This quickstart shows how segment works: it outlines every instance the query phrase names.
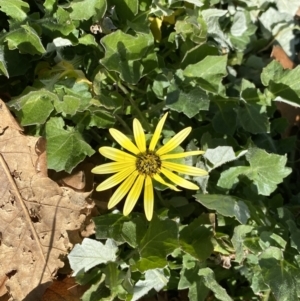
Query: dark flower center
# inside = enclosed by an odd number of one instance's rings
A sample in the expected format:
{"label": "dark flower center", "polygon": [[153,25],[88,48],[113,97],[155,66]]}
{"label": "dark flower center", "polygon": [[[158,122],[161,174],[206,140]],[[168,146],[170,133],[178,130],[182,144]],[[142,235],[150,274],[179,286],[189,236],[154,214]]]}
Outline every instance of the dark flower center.
{"label": "dark flower center", "polygon": [[161,162],[160,157],[153,152],[151,151],[147,151],[147,152],[137,155],[136,166],[137,169],[140,174],[152,176],[157,173],[158,173],[160,168],[161,168]]}

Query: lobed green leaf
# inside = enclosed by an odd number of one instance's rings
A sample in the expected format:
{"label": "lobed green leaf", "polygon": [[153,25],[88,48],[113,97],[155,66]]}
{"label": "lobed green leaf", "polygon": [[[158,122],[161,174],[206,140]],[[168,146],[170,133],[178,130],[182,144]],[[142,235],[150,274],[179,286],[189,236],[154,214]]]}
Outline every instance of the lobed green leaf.
{"label": "lobed green leaf", "polygon": [[72,269],[73,269],[73,275],[77,275],[77,274],[85,272],[98,265],[103,263],[114,262],[117,258],[115,253],[117,252],[118,248],[115,242],[111,239],[107,240],[104,246],[101,242],[88,238],[84,238],[81,245],[77,244],[73,249],[68,256],[69,261]]}

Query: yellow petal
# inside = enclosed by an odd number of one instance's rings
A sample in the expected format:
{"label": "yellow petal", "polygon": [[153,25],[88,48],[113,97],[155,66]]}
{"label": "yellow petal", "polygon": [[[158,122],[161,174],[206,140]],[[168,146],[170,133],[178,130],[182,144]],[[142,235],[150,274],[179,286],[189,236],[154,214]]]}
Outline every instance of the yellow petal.
{"label": "yellow petal", "polygon": [[176,184],[180,186],[188,189],[197,190],[199,189],[199,187],[193,183],[182,178],[168,170],[164,168],[161,168],[161,172],[169,179]]}
{"label": "yellow petal", "polygon": [[167,153],[171,151],[179,145],[180,145],[183,140],[188,136],[191,131],[192,128],[191,127],[187,127],[178,133],[172,138],[163,146],[155,153],[158,155],[162,155]]}
{"label": "yellow petal", "polygon": [[134,119],[133,122],[133,128],[134,136],[136,144],[138,147],[141,153],[144,153],[146,150],[146,143],[144,131],[140,122],[136,119]]}
{"label": "yellow petal", "polygon": [[120,161],[124,163],[125,161],[130,162],[134,162],[136,161],[136,157],[125,152],[111,147],[101,147],[100,149],[99,147],[99,152],[105,157],[110,159],[114,161]]}
{"label": "yellow petal", "polygon": [[150,176],[147,176],[145,181],[144,194],[144,209],[147,220],[149,221],[151,220],[153,215],[154,199],[153,185],[152,180]]}
{"label": "yellow petal", "polygon": [[192,151],[181,153],[166,154],[161,156],[160,157],[161,160],[172,159],[181,158],[191,156],[204,154],[206,152],[204,151],[198,150],[196,151]]}
{"label": "yellow petal", "polygon": [[113,128],[112,127],[109,131],[111,135],[122,147],[131,152],[135,154],[139,154],[140,152],[139,150],[129,138],[121,132]]}
{"label": "yellow petal", "polygon": [[124,216],[125,216],[129,215],[136,203],[140,195],[141,191],[142,190],[145,177],[143,175],[139,175],[132,187],[126,199],[123,211]]}
{"label": "yellow petal", "polygon": [[162,177],[158,174],[155,174],[153,177],[153,179],[162,184],[170,188],[175,191],[182,191],[180,190],[175,186],[164,181]]}
{"label": "yellow petal", "polygon": [[110,209],[117,205],[128,192],[132,186],[135,180],[138,175],[138,171],[134,171],[118,188],[114,193],[110,199],[108,205],[108,209]]}
{"label": "yellow petal", "polygon": [[163,126],[168,115],[168,113],[165,113],[161,120],[159,121],[157,125],[154,133],[149,146],[149,150],[153,151],[155,148],[158,141],[160,137]]}
{"label": "yellow petal", "polygon": [[97,186],[96,190],[99,191],[107,190],[108,189],[115,186],[121,182],[125,179],[135,170],[135,166],[131,166],[110,177]]}
{"label": "yellow petal", "polygon": [[112,163],[108,163],[97,166],[91,170],[92,173],[99,174],[106,174],[118,172],[131,166],[132,166],[132,163],[130,162],[110,162]]}
{"label": "yellow petal", "polygon": [[170,169],[177,172],[193,176],[204,176],[208,174],[208,172],[202,169],[196,167],[179,164],[171,162],[163,161],[162,164],[162,166]]}
{"label": "yellow petal", "polygon": [[161,39],[161,30],[162,20],[156,17],[149,17],[150,25],[150,29],[156,42],[159,42]]}

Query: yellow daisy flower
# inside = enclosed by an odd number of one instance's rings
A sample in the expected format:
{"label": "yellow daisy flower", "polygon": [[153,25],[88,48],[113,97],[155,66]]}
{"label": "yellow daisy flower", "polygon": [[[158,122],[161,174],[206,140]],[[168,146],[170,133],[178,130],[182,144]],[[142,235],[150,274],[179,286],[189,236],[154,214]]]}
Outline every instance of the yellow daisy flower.
{"label": "yellow daisy flower", "polygon": [[168,114],[167,112],[158,123],[148,148],[147,149],[145,135],[141,123],[136,119],[133,120],[133,129],[135,144],[126,136],[121,132],[113,128],[109,130],[111,135],[121,146],[132,154],[110,147],[103,147],[99,148],[99,152],[105,157],[116,162],[103,164],[92,169],[92,172],[96,174],[105,174],[116,173],[97,186],[96,191],[103,191],[115,186],[123,181],[111,197],[108,204],[108,210],[117,205],[128,192],[123,210],[123,214],[126,216],[131,212],[139,197],[144,185],[144,208],[146,217],[149,221],[152,219],[154,202],[153,179],[165,185],[174,190],[179,191],[175,186],[165,181],[161,176],[161,174],[175,184],[184,188],[195,190],[200,189],[197,185],[179,176],[172,172],[173,171],[193,176],[203,176],[207,175],[207,171],[194,167],[167,161],[169,159],[183,158],[189,156],[203,154],[202,150],[167,154],[177,147],[189,134],[192,128],[188,127],[179,132],[164,145],[155,151],[156,146],[161,134],[162,129]]}

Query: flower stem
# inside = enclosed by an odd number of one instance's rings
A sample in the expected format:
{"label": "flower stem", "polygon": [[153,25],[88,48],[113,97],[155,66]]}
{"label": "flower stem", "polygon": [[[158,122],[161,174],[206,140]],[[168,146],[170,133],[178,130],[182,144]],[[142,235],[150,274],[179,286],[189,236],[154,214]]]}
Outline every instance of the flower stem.
{"label": "flower stem", "polygon": [[108,75],[114,82],[115,80],[118,86],[127,97],[130,102],[131,105],[136,112],[143,126],[146,130],[147,132],[151,132],[152,130],[150,125],[145,117],[138,107],[135,102],[132,98],[129,91],[127,90],[125,86],[124,87],[120,81],[115,79],[109,72]]}
{"label": "flower stem", "polygon": [[120,122],[127,132],[128,134],[133,135],[133,133],[129,126],[127,124],[120,116],[116,114],[115,116],[118,121],[119,122]]}

